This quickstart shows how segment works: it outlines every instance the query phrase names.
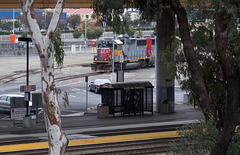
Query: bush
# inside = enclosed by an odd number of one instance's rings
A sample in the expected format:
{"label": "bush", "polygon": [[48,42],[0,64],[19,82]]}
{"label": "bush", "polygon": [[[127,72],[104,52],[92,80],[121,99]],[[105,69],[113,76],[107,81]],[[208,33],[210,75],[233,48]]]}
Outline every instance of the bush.
{"label": "bush", "polygon": [[11,32],[1,31],[0,30],[0,35],[6,35],[13,34]]}
{"label": "bush", "polygon": [[73,33],[73,37],[76,39],[80,37],[81,37],[82,33],[81,30],[76,28]]}
{"label": "bush", "polygon": [[[219,132],[214,124],[215,124],[213,120],[209,120],[208,122],[202,121],[201,120],[199,124],[192,124],[186,125],[178,130],[178,133],[180,137],[180,144],[178,143],[172,143],[169,149],[170,150],[170,154],[175,154],[180,155],[178,154],[186,155],[184,154],[190,155],[194,155],[211,154],[213,147],[214,147],[218,137],[219,133]],[[238,130],[233,137],[233,139],[228,148],[227,155],[236,155],[240,154],[240,133]]]}
{"label": "bush", "polygon": [[140,37],[139,38],[143,37],[143,31],[140,30],[135,33],[136,37]]}
{"label": "bush", "polygon": [[21,33],[21,37],[27,37],[28,33],[28,31],[24,31]]}
{"label": "bush", "polygon": [[135,31],[133,26],[130,26],[128,30],[127,29],[127,34],[130,36],[134,36]]}
{"label": "bush", "polygon": [[103,32],[102,28],[98,27],[93,27],[95,28],[87,29],[87,38],[90,39],[97,39],[101,36]]}

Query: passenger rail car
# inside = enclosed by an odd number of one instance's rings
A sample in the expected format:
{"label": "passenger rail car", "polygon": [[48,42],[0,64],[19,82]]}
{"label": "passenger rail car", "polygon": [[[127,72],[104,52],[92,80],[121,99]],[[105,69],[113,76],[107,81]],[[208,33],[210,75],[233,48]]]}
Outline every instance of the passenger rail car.
{"label": "passenger rail car", "polygon": [[[125,68],[128,63],[132,63],[135,62],[139,63],[139,67],[143,67],[152,66],[154,65],[155,55],[155,39],[153,38],[130,38],[126,37],[124,38],[119,38],[116,40],[102,40],[98,41],[97,46],[97,51],[94,55],[93,63],[91,65],[91,69],[95,71],[103,71],[103,72],[112,70],[112,64],[114,61],[114,69],[116,70],[125,69]],[[112,55],[113,51],[114,49],[114,56]],[[113,49],[113,45],[114,43],[114,47]]]}

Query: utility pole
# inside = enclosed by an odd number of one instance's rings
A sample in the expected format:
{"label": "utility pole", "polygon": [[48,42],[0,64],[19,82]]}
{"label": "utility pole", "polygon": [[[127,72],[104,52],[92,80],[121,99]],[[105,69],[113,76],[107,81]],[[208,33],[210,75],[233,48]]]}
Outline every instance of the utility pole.
{"label": "utility pole", "polygon": [[106,18],[104,14],[102,15],[103,21],[103,37],[105,37],[105,32],[106,22]]}
{"label": "utility pole", "polygon": [[15,12],[14,7],[13,9],[13,33],[14,35],[15,25],[14,20],[15,18],[15,14],[14,16]]}
{"label": "utility pole", "polygon": [[45,15],[44,13],[45,17],[45,21],[44,27],[45,31],[47,27],[46,14],[46,9],[44,9],[45,11]]}
{"label": "utility pole", "polygon": [[113,37],[113,42],[112,55],[112,67],[111,80],[115,81],[115,76],[114,69],[115,55],[114,49],[115,51],[114,47],[115,39],[115,34]]}
{"label": "utility pole", "polygon": [[86,7],[85,10],[85,53],[86,51],[86,43],[87,33],[86,35],[87,28],[86,15]]}

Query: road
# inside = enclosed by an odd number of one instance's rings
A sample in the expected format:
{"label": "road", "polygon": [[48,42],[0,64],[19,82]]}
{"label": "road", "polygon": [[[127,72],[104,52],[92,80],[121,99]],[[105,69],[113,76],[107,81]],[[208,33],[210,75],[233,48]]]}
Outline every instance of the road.
{"label": "road", "polygon": [[[89,81],[87,84],[84,77],[72,79],[64,81],[56,81],[56,87],[68,93],[69,95],[70,106],[66,108],[62,101],[62,95],[59,96],[59,100],[61,109],[66,113],[71,112],[82,112],[87,110],[94,110],[99,103],[101,103],[101,96],[102,95],[87,91],[88,88],[85,87],[91,82],[98,78],[108,79],[111,80],[111,73],[105,73],[98,75],[88,77]],[[61,69],[55,69],[55,78],[72,75],[88,73],[92,73],[90,66],[86,64],[90,64],[92,61],[92,53],[76,53],[74,54],[68,54],[65,56],[63,68]],[[0,57],[0,78],[17,72],[26,70],[26,60],[25,56],[11,56],[7,57]],[[124,79],[127,83],[127,81],[150,81],[155,86],[155,67],[149,67],[151,68],[135,69],[126,70],[124,74]],[[20,86],[25,85],[26,83],[26,75],[11,82],[5,83],[7,78],[0,81],[0,94],[8,93],[19,94],[20,92]],[[40,72],[30,74],[29,79],[29,85],[36,85],[37,89],[36,92],[41,92],[40,88]],[[37,55],[31,55],[30,58],[30,70],[39,70],[40,66],[39,59]],[[176,81],[175,88],[175,102],[183,102],[183,96],[184,92],[179,87],[178,83]],[[153,99],[156,104],[155,89],[153,89],[154,93]],[[84,64],[86,65],[79,65],[77,64]],[[10,77],[8,80],[12,78]],[[85,97],[88,96],[88,98]]]}

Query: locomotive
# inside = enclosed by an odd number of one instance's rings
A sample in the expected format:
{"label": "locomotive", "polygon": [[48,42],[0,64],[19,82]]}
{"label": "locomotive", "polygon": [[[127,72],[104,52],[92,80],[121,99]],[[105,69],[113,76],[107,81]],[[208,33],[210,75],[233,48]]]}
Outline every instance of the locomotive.
{"label": "locomotive", "polygon": [[[138,63],[140,68],[141,67],[154,66],[155,58],[155,47],[156,49],[155,42],[155,38],[130,38],[126,35],[122,35],[115,40],[111,39],[99,40],[95,46],[96,46],[96,52],[94,55],[93,63],[91,63],[91,69],[94,71],[104,72],[111,71],[113,66],[115,71],[116,70],[125,69],[128,63],[134,63],[132,62]],[[114,65],[111,64],[114,62]],[[114,52],[114,57],[113,55]]]}

